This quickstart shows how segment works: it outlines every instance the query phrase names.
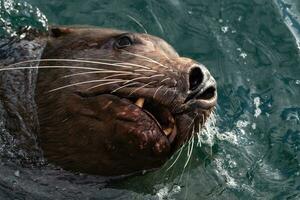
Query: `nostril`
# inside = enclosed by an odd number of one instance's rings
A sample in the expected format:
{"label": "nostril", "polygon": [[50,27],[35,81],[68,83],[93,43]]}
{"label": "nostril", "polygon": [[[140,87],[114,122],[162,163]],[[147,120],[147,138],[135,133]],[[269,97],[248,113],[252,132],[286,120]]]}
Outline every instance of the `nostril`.
{"label": "nostril", "polygon": [[186,98],[184,103],[186,103],[192,99],[203,100],[209,100],[215,97],[216,93],[216,88],[213,86],[211,86],[209,87],[203,91],[198,93],[195,93],[190,95]]}
{"label": "nostril", "polygon": [[189,77],[189,90],[193,91],[197,89],[199,87],[203,80],[203,75],[202,70],[198,67],[194,67],[190,70]]}
{"label": "nostril", "polygon": [[214,97],[215,95],[216,88],[214,87],[210,87],[208,88],[199,95],[195,97],[197,98],[195,99],[199,99],[208,100]]}
{"label": "nostril", "polygon": [[216,83],[215,79],[211,76],[209,72],[204,66],[200,65],[195,65],[190,68],[188,76],[189,80],[188,79],[189,87],[189,91],[187,91],[187,96],[184,102],[185,103],[186,103],[191,100],[195,100],[191,103],[196,102],[200,103],[199,102],[203,105],[210,106],[215,105],[217,96],[217,92]]}

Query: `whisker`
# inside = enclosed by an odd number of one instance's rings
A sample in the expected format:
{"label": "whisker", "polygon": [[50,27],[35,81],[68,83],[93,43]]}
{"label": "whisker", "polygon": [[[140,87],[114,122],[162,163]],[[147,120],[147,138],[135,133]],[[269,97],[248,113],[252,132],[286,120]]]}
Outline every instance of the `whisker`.
{"label": "whisker", "polygon": [[150,76],[151,78],[160,77],[164,77],[166,75],[162,74],[158,74]]}
{"label": "whisker", "polygon": [[163,87],[165,87],[163,85],[159,87],[158,87],[153,96],[153,99],[155,99],[155,97],[159,90]]}
{"label": "whisker", "polygon": [[198,126],[197,139],[198,139],[197,146],[201,147],[201,132],[200,131],[202,126],[200,122]]}
{"label": "whisker", "polygon": [[143,29],[146,34],[148,34],[145,28],[138,20],[133,17],[129,15],[126,15],[133,20],[135,22]]}
{"label": "whisker", "polygon": [[129,80],[126,82],[125,81],[125,85],[126,83],[138,80],[149,79],[157,77],[161,77],[165,75],[161,74],[157,74],[159,75],[153,75],[148,77],[144,76],[145,77],[139,77]]}
{"label": "whisker", "polygon": [[102,70],[102,69],[99,71],[95,71],[83,72],[67,75],[66,75],[61,78],[67,78],[75,76],[83,75],[88,74],[94,74],[109,73],[115,73],[130,75],[140,75],[140,74],[128,71],[124,71],[110,70]]}
{"label": "whisker", "polygon": [[[86,90],[89,90],[99,87],[106,85],[118,83],[121,83],[127,80],[117,80],[115,81],[106,83],[100,84],[97,85],[89,88]],[[110,79],[105,79],[108,80]]]}
{"label": "whisker", "polygon": [[205,117],[203,113],[202,116],[202,122],[201,129],[203,127],[205,122]]}
{"label": "whisker", "polygon": [[187,131],[190,129],[193,124],[195,120],[199,115],[198,113],[193,119],[188,127]]}
{"label": "whisker", "polygon": [[181,147],[177,156],[173,163],[166,169],[166,171],[170,170],[175,164],[179,158],[185,146],[186,145],[182,145],[182,147]]}
{"label": "whisker", "polygon": [[151,82],[150,82],[146,84],[145,84],[142,86],[132,91],[129,95],[129,96],[141,89],[144,88],[149,85],[153,84],[154,83],[158,81],[153,81]]}
{"label": "whisker", "polygon": [[159,28],[162,34],[166,33],[165,32],[162,25],[159,20],[156,14],[154,13],[152,8],[151,7],[150,11],[155,20],[155,21]]}
{"label": "whisker", "polygon": [[142,69],[137,69],[133,71],[138,72],[152,72],[157,73],[158,71],[151,69],[153,70],[149,69],[150,70]]}
{"label": "whisker", "polygon": [[95,61],[84,60],[72,59],[39,59],[37,60],[28,60],[12,64],[8,66],[5,66],[8,68],[22,64],[37,62],[55,62],[59,61],[64,62],[72,62],[93,64],[107,65],[111,66],[115,66],[123,68],[128,68],[132,69],[133,68],[129,66],[125,66],[117,63],[111,63]]}
{"label": "whisker", "polygon": [[168,60],[170,60],[170,59],[165,53],[161,54]]}
{"label": "whisker", "polygon": [[151,69],[151,67],[147,67],[147,66],[134,63],[128,62],[124,62],[120,60],[109,59],[99,58],[81,58],[79,59],[86,60],[92,60],[101,61],[114,62],[119,64],[123,64],[131,66],[138,67],[145,69]]}
{"label": "whisker", "polygon": [[[121,82],[121,79],[108,79],[102,80],[96,79],[98,80],[93,80],[81,82],[75,83],[60,87],[47,91],[50,92],[48,93],[56,91],[70,87],[80,85],[92,83],[99,82],[111,81],[115,81],[119,80]],[[125,81],[123,80],[122,80],[123,83]]]}
{"label": "whisker", "polygon": [[[102,79],[106,79],[120,76],[128,76],[128,74],[127,74],[119,73],[121,74],[116,74],[107,76]],[[135,73],[134,74],[135,75],[139,75],[141,74]],[[132,75],[133,75],[133,74],[129,74]]]}
{"label": "whisker", "polygon": [[[191,140],[190,138],[188,144],[187,157],[188,157],[190,153]],[[185,167],[184,166],[184,168],[185,168]]]}
{"label": "whisker", "polygon": [[0,72],[3,71],[16,70],[33,69],[56,69],[54,68],[61,69],[77,69],[92,70],[101,71],[101,69],[88,67],[71,66],[28,66],[24,67],[14,67],[0,68]]}
{"label": "whisker", "polygon": [[139,67],[145,69],[151,69],[151,68],[146,66],[132,63],[125,62],[121,62],[118,64],[123,64],[128,66],[132,66]]}
{"label": "whisker", "polygon": [[167,94],[170,89],[171,88],[168,88],[163,95],[164,96]]}
{"label": "whisker", "polygon": [[[181,181],[183,174],[188,163],[192,154],[191,154],[193,149],[194,141],[193,142],[194,137],[192,137],[188,139],[188,149],[187,156],[188,158],[184,166],[180,177],[180,181]],[[192,135],[194,135],[195,126],[194,125]],[[191,121],[193,122],[196,118],[198,115]],[[192,150],[190,144],[191,142],[192,140]],[[187,141],[184,142],[187,143]],[[189,128],[188,129],[189,131]]]}
{"label": "whisker", "polygon": [[167,69],[170,69],[168,67],[164,65],[157,61],[150,58],[149,57],[138,54],[132,53],[125,50],[122,51],[125,52],[127,54],[142,58],[143,58],[147,61],[157,64]]}
{"label": "whisker", "polygon": [[168,77],[164,79],[159,83],[163,83],[165,81],[170,80],[172,79]]}
{"label": "whisker", "polygon": [[194,137],[192,137],[191,142],[191,150],[190,148],[188,158],[184,166],[185,169],[186,167],[189,162],[193,151],[194,143]]}
{"label": "whisker", "polygon": [[[188,157],[190,150],[190,148],[191,144],[190,146],[191,140],[188,141],[187,153],[187,157]],[[183,174],[185,170],[186,166],[184,164],[180,177],[180,181],[181,181]],[[185,164],[186,164],[186,163],[185,162]]]}
{"label": "whisker", "polygon": [[130,83],[119,87],[111,92],[112,93],[113,93],[123,88],[134,85],[139,84],[141,83],[137,82],[132,82],[134,83]]}
{"label": "whisker", "polygon": [[81,60],[85,60],[96,61],[100,61],[115,62],[121,62],[123,61],[113,59],[109,59],[99,58],[90,58],[84,57],[80,57],[76,59]]}
{"label": "whisker", "polygon": [[177,88],[176,88],[172,91],[174,91],[174,95],[176,95],[177,91]]}
{"label": "whisker", "polygon": [[83,60],[88,60],[93,61],[93,60],[97,61],[101,61],[114,62],[118,64],[126,64],[124,65],[139,67],[145,69],[151,69],[151,68],[146,66],[134,63],[128,62],[124,62],[120,60],[108,59],[102,59],[96,58],[98,59],[92,58],[79,58]]}

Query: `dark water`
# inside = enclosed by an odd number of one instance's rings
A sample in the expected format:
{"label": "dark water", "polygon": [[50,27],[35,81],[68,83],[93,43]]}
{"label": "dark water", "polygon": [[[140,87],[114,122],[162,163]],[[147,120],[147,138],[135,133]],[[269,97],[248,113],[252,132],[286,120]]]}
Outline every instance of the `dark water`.
{"label": "dark water", "polygon": [[[47,23],[69,25],[80,24],[123,29],[132,31],[143,32],[143,27],[151,34],[164,38],[182,55],[193,58],[206,65],[217,80],[219,97],[215,126],[210,125],[202,139],[202,144],[194,146],[191,159],[185,168],[187,157],[187,147],[171,170],[166,170],[173,162],[175,158],[160,170],[137,177],[133,177],[104,186],[101,177],[77,175],[47,167],[40,169],[23,168],[17,165],[1,161],[0,174],[0,199],[65,199],[69,198],[88,199],[240,199],[300,199],[300,1],[292,0],[217,0],[213,1],[201,0],[167,0],[163,1],[145,0],[126,1],[106,0],[77,0],[69,1],[53,0],[49,1],[33,0],[22,1],[0,0],[0,35],[15,35],[20,26],[30,26],[46,30]],[[213,157],[209,156],[211,150]]]}

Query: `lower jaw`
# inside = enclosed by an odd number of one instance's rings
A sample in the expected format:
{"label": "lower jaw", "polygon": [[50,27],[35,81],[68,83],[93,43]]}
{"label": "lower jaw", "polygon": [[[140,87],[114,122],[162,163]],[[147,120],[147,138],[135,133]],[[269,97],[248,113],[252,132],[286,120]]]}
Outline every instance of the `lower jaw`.
{"label": "lower jaw", "polygon": [[[187,128],[186,129],[187,124],[191,124],[193,117],[188,115],[192,113],[181,114],[180,116],[176,115],[174,117],[174,126],[173,126],[171,131],[167,131],[168,127],[164,128],[152,114],[147,113],[147,111],[145,112],[144,108],[146,107],[147,110],[147,104],[145,107],[145,99],[141,98],[136,98],[133,100],[129,98],[124,97],[120,97],[116,95],[106,94],[109,96],[113,96],[118,97],[122,102],[122,99],[126,100],[126,104],[131,105],[129,104],[137,106],[140,110],[139,112],[142,112],[148,116],[148,120],[153,120],[156,124],[161,132],[161,136],[158,137],[166,137],[168,140],[169,144],[171,148],[171,154],[177,150],[179,148],[191,137],[193,137],[192,132],[192,131]],[[81,92],[80,96],[85,97],[91,97],[88,95],[82,95],[82,93]],[[98,96],[102,94],[100,94],[95,95]],[[124,120],[126,120],[126,117],[124,117]],[[131,121],[135,121],[135,118],[134,120]]]}

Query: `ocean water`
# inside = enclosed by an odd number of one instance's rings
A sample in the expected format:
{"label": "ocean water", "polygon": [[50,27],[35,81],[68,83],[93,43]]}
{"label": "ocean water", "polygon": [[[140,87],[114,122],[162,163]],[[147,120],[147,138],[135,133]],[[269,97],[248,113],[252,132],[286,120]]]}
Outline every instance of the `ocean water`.
{"label": "ocean water", "polygon": [[[0,199],[186,199],[190,200],[209,199],[300,199],[300,1],[292,0],[162,0],[85,0],[50,0],[46,1],[36,0],[0,0],[0,37],[16,36],[20,27],[28,26],[46,30],[48,26],[53,24],[66,25],[89,25],[122,29],[138,32],[146,32],[161,37],[171,44],[180,54],[194,59],[206,65],[218,82],[218,105],[214,116],[204,130],[200,139],[196,138],[183,149],[180,155],[176,154],[168,163],[159,170],[139,176],[135,176],[105,184],[102,177],[74,174],[48,166],[37,168],[25,168],[13,162],[0,161]],[[3,138],[7,133],[1,128],[0,152],[12,148],[13,138]],[[11,154],[19,153],[12,150]]]}

